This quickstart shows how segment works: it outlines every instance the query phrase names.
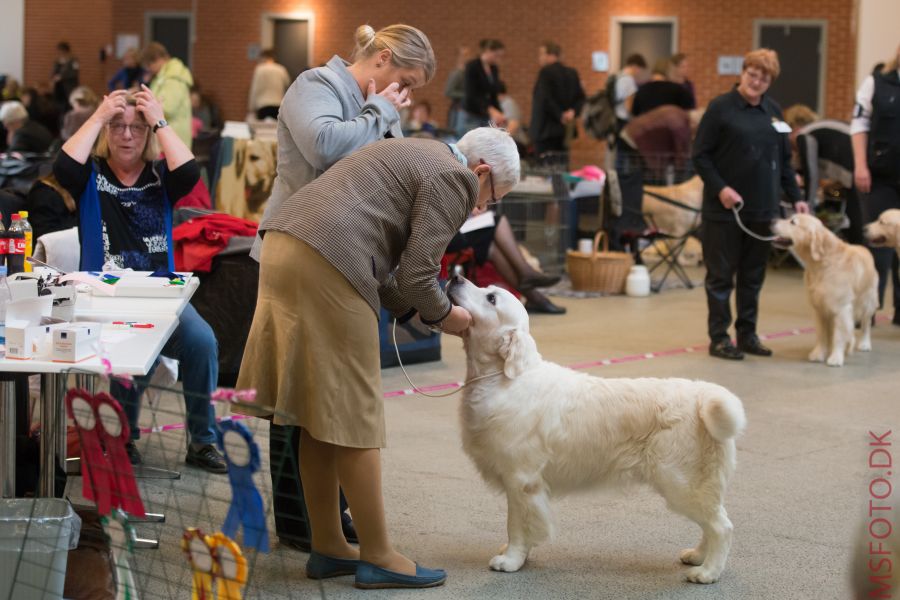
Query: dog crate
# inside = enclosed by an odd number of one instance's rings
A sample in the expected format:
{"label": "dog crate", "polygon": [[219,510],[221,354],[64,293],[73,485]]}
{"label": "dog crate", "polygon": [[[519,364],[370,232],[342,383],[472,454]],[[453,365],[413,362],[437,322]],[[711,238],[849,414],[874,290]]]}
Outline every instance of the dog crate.
{"label": "dog crate", "polygon": [[508,219],[517,241],[533,256],[538,260],[542,271],[549,274],[561,274],[565,271],[566,251],[573,247],[576,214],[567,183],[561,173],[528,175],[496,206],[496,213]]}

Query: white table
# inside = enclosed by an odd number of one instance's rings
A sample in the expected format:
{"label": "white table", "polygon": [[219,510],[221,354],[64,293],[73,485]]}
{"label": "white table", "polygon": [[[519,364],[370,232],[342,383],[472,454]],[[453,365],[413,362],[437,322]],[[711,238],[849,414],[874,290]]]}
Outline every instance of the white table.
{"label": "white table", "polygon": [[[65,392],[66,375],[72,373],[88,375],[104,375],[107,371],[99,355],[76,363],[55,362],[46,357],[22,360],[0,358],[0,373],[38,373],[42,375],[41,408],[42,427],[41,446],[41,474],[39,497],[54,497],[55,461],[59,458],[61,466],[65,464],[66,433]],[[149,372],[162,349],[179,324],[175,315],[141,319],[154,325],[149,329],[123,328],[107,325],[101,330],[101,347],[112,365],[113,373],[123,375],[144,375]],[[0,386],[0,420],[3,426],[0,432],[0,447],[4,451],[5,461],[0,461],[0,481],[3,497],[13,496],[15,483],[15,397],[13,382],[3,382]],[[108,312],[106,317],[76,317],[76,321],[95,321],[107,323],[120,319],[120,315],[111,316]]]}
{"label": "white table", "polygon": [[184,287],[181,295],[176,297],[153,297],[155,298],[106,296],[95,293],[79,293],[76,300],[75,313],[80,318],[84,318],[114,314],[118,316],[141,315],[166,315],[179,316],[200,285],[199,279],[192,276]]}
{"label": "white table", "polygon": [[[76,321],[92,321],[107,323],[119,320],[153,323],[152,329],[126,329],[107,327],[101,330],[101,343],[112,365],[112,373],[120,375],[147,375],[162,349],[178,325],[178,318],[200,284],[196,277],[191,277],[180,296],[159,298],[103,296],[91,293],[78,293],[75,307]],[[41,358],[22,360],[0,358],[0,373],[40,373],[42,377],[41,407],[42,415],[41,460],[42,469],[38,496],[53,497],[55,489],[55,462],[58,458],[65,465],[66,432],[65,391],[66,373],[78,373],[93,376],[107,374],[99,356],[76,363],[60,363]],[[0,497],[14,496],[15,480],[15,399],[14,382],[0,382]],[[120,339],[124,333],[134,334],[126,339]]]}

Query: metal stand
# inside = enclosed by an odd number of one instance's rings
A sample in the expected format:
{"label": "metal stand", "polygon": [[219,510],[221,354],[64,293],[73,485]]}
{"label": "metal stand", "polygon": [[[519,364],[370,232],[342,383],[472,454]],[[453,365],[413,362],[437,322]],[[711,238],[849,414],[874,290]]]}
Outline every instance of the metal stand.
{"label": "metal stand", "polygon": [[180,472],[156,467],[141,465],[136,465],[134,468],[134,474],[136,478],[149,479],[159,479],[178,480],[182,477]]}
{"label": "metal stand", "polygon": [[16,413],[15,380],[0,381],[0,497],[11,498],[15,496],[16,471],[15,473],[16,453]]}
{"label": "metal stand", "polygon": [[55,374],[50,373],[41,375],[41,407],[42,433],[40,440],[41,471],[38,492],[38,497],[51,498],[56,497],[55,481],[56,467],[65,465],[66,439],[66,419],[64,397],[64,389],[60,389],[60,382],[65,380]]}
{"label": "metal stand", "polygon": [[133,548],[138,549],[159,549],[159,540],[143,538],[138,537],[134,539]]}

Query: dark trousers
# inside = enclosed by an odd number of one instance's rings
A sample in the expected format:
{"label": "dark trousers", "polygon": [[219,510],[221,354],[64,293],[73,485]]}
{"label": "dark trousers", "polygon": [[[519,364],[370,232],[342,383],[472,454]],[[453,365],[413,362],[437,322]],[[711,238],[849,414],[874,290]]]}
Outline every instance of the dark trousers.
{"label": "dark trousers", "polygon": [[847,243],[863,245],[866,242],[863,232],[864,219],[860,196],[854,187],[848,191],[846,210],[849,225],[845,233]]}
{"label": "dark trousers", "polygon": [[[758,241],[741,231],[735,222],[720,222],[707,220],[703,224],[702,242],[704,262],[707,268],[705,283],[708,307],[708,333],[712,344],[729,339],[728,329],[732,320],[730,301],[732,290],[736,288],[737,319],[735,325],[738,339],[750,337],[756,333],[759,296],[764,280],[771,243]],[[771,234],[769,222],[744,222],[748,229],[763,236]]]}
{"label": "dark trousers", "polygon": [[[876,221],[882,212],[891,208],[900,209],[900,183],[891,183],[881,180],[873,179],[871,189],[868,194],[860,194],[864,220],[867,223]],[[893,295],[893,304],[895,312],[900,311],[900,271],[897,252],[894,248],[870,248],[879,277],[879,305],[884,307],[884,295],[889,275],[892,279]]]}
{"label": "dark trousers", "polygon": [[277,120],[280,106],[266,106],[258,109],[256,113],[257,119],[262,120],[268,117]]}
{"label": "dark trousers", "polygon": [[[620,139],[617,143],[615,164],[622,201],[622,214],[618,216],[609,216],[604,227],[609,235],[610,249],[618,251],[625,250],[622,241],[623,234],[634,231],[639,232],[643,231],[646,227],[642,212],[644,174],[643,163],[639,152]],[[634,253],[636,248],[629,248]]]}
{"label": "dark trousers", "polygon": [[535,141],[535,151],[538,156],[548,152],[566,152],[567,148],[565,142],[565,136],[559,136]]}
{"label": "dark trousers", "polygon": [[[272,480],[273,504],[277,536],[281,539],[311,541],[311,531],[308,512],[303,494],[303,487],[299,467],[299,459],[301,428],[294,426],[284,426],[271,423],[269,447],[270,455],[270,471]],[[340,496],[340,513],[346,511],[348,506],[342,490]]]}

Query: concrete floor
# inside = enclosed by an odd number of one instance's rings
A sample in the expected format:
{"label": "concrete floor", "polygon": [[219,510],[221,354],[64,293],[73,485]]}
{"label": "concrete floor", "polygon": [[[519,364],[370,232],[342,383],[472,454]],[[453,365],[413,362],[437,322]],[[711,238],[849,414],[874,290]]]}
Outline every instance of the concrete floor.
{"label": "concrete floor", "polygon": [[[874,352],[852,355],[842,369],[805,361],[813,342],[811,315],[806,303],[799,269],[771,270],[762,298],[760,334],[770,334],[775,357],[729,362],[707,357],[705,329],[706,311],[703,289],[673,289],[648,298],[557,299],[570,310],[566,316],[534,316],[530,327],[544,358],[567,365],[633,356],[637,359],[587,369],[597,376],[676,376],[709,380],[726,386],[742,398],[750,426],[738,443],[738,467],[725,503],[735,527],[734,546],[721,582],[706,587],[685,583],[677,552],[696,543],[699,529],[683,518],[668,512],[660,498],[648,490],[635,489],[616,495],[588,494],[556,500],[557,537],[535,549],[523,570],[514,574],[491,573],[486,564],[505,540],[505,501],[485,486],[461,448],[457,416],[458,396],[440,399],[409,395],[385,400],[389,446],[383,453],[384,489],[389,525],[396,547],[424,565],[448,569],[447,585],[427,591],[358,591],[349,576],[317,583],[303,576],[306,555],[276,545],[270,555],[253,556],[248,598],[443,598],[760,599],[822,599],[850,597],[851,552],[869,500],[868,431],[900,431],[897,366],[900,362],[900,329],[882,319],[874,331]],[[142,481],[148,505],[168,512],[166,526],[138,526],[142,534],[161,534],[162,550],[137,552],[134,561],[143,598],[187,597],[188,573],[177,545],[182,527],[196,525],[212,530],[222,521],[230,497],[225,479],[185,468],[180,482]],[[464,356],[458,339],[444,338],[442,362],[410,366],[410,375],[419,386],[459,381],[464,375]],[[149,463],[178,465],[182,440],[178,432],[147,436],[142,442]],[[385,392],[409,388],[399,368],[383,371]],[[263,449],[267,448],[267,425],[249,420]],[[268,505],[271,496],[266,475],[256,477]],[[646,353],[677,351],[649,359]]]}

